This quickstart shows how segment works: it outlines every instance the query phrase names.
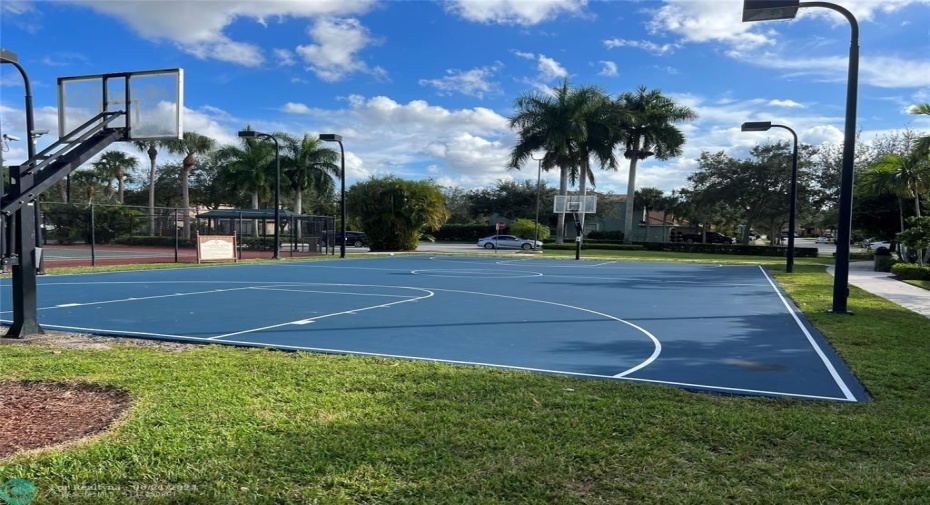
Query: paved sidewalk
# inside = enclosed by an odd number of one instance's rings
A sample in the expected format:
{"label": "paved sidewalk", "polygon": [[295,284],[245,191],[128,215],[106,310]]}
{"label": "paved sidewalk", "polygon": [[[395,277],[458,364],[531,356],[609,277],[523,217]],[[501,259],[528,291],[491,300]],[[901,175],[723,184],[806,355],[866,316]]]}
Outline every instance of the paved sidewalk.
{"label": "paved sidewalk", "polygon": [[[849,283],[871,293],[891,301],[920,314],[930,318],[930,291],[893,279],[891,273],[874,271],[874,261],[858,261],[850,263],[849,274]],[[834,275],[834,267],[830,266],[826,269],[830,275]]]}

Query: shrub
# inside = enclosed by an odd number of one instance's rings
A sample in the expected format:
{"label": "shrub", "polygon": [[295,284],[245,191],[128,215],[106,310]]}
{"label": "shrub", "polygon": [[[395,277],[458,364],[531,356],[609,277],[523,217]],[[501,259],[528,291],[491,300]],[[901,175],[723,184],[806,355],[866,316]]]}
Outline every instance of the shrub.
{"label": "shrub", "polygon": [[[655,251],[702,253],[718,254],[787,257],[787,248],[780,246],[767,246],[732,244],[681,243],[651,243],[642,243],[646,250]],[[810,257],[814,258],[818,256],[818,248],[795,247],[795,257]]]}
{"label": "shrub", "polygon": [[438,240],[463,241],[476,241],[481,238],[494,235],[495,230],[493,225],[450,224],[445,224],[437,231],[433,232],[433,236]]}
{"label": "shrub", "polygon": [[[643,250],[643,245],[613,244],[590,242],[582,242],[582,250]],[[563,244],[546,244],[543,249],[556,250],[575,250],[576,246],[574,242],[567,242]]]}
{"label": "shrub", "polygon": [[892,255],[877,255],[875,258],[874,271],[883,272],[891,272],[893,267],[897,262]]}
{"label": "shrub", "polygon": [[930,267],[921,267],[915,264],[905,263],[896,263],[891,266],[891,272],[898,278],[904,280],[930,280]]}
{"label": "shrub", "polygon": [[537,230],[533,228],[538,227],[538,236],[540,241],[542,241],[549,237],[550,231],[548,227],[534,222],[532,219],[514,219],[510,224],[510,234],[529,239],[536,237]]}
{"label": "shrub", "polygon": [[587,234],[587,238],[602,241],[611,240],[618,241],[622,244],[624,237],[624,232],[617,230],[613,231],[592,231]]}
{"label": "shrub", "polygon": [[[165,247],[174,248],[175,244],[175,237],[141,236],[130,237],[128,236],[119,236],[113,243],[118,244],[140,246]],[[195,243],[193,239],[188,239],[178,238],[178,244],[179,248],[195,248]]]}

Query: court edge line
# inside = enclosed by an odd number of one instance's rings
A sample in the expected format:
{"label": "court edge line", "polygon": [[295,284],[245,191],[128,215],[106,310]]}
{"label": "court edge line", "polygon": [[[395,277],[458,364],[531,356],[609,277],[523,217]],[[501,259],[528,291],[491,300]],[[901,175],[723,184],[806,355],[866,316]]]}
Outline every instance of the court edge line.
{"label": "court edge line", "polygon": [[[92,332],[108,332],[131,333],[142,335],[161,336],[175,339],[196,341],[206,343],[242,344],[248,346],[275,349],[284,349],[304,351],[314,351],[335,354],[403,359],[417,361],[488,367],[492,368],[549,373],[574,376],[610,379],[657,384],[689,387],[732,392],[739,392],[822,400],[845,401],[858,402],[854,399],[793,393],[727,387],[650,379],[593,374],[526,367],[475,362],[379,353],[298,346],[269,344],[251,341],[225,340],[219,341],[204,337],[195,337],[137,332],[125,332],[121,330],[109,330],[48,324],[44,327]],[[0,322],[11,322],[4,320],[0,320]]]}
{"label": "court edge line", "polygon": [[[132,297],[121,299],[106,300],[100,301],[81,303],[71,303],[37,308],[37,310],[44,310],[68,308],[127,302],[136,301],[185,296],[193,295],[212,294],[249,289],[252,287],[239,287],[241,288],[218,289],[206,291],[199,291],[184,293],[177,293],[162,295],[157,295],[142,297]],[[2,311],[0,314],[12,312],[13,311]]]}
{"label": "court edge line", "polygon": [[774,282],[761,265],[758,267],[770,284],[805,336],[823,362],[848,401],[858,401],[851,391],[839,375],[836,369],[799,318],[795,310],[788,302],[777,287]]}
{"label": "court edge line", "polygon": [[305,293],[329,294],[353,296],[369,296],[391,298],[403,298],[407,299],[411,298],[410,296],[400,295],[365,293],[339,292],[335,291],[310,290],[290,289],[286,288],[295,288],[299,286],[291,286],[289,285],[285,287],[261,286],[249,287],[246,289],[260,290]]}

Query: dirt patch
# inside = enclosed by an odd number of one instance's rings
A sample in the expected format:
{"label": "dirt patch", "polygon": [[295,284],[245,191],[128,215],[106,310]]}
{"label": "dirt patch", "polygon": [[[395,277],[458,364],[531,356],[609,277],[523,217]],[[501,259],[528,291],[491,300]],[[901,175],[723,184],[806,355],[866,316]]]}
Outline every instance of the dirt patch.
{"label": "dirt patch", "polygon": [[0,442],[0,460],[18,453],[75,443],[105,431],[119,421],[131,405],[131,397],[127,392],[114,388],[89,384],[7,381],[0,380]]}
{"label": "dirt patch", "polygon": [[[196,349],[201,345],[177,342],[147,339],[103,336],[45,330],[45,334],[32,336],[22,339],[0,338],[0,345],[35,345],[63,349],[98,350],[106,350],[121,345],[156,348],[170,352],[181,352]],[[6,327],[1,327],[0,334],[6,333]]]}

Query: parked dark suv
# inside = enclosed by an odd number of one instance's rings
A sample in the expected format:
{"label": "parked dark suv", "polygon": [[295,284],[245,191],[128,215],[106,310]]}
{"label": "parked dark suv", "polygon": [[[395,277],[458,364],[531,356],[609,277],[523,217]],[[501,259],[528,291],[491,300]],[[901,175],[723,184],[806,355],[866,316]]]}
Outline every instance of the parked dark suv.
{"label": "parked dark suv", "polygon": [[[706,232],[706,243],[730,244],[734,243],[734,238],[726,236],[717,232]],[[681,241],[688,242],[698,243],[702,242],[702,236],[700,233],[690,234],[686,233],[681,235]]]}
{"label": "parked dark suv", "polygon": [[[363,247],[367,244],[366,237],[364,232],[352,231],[346,231],[346,245],[349,246],[350,245],[356,247]],[[337,245],[339,245],[342,234],[338,232],[335,235],[335,241]]]}

